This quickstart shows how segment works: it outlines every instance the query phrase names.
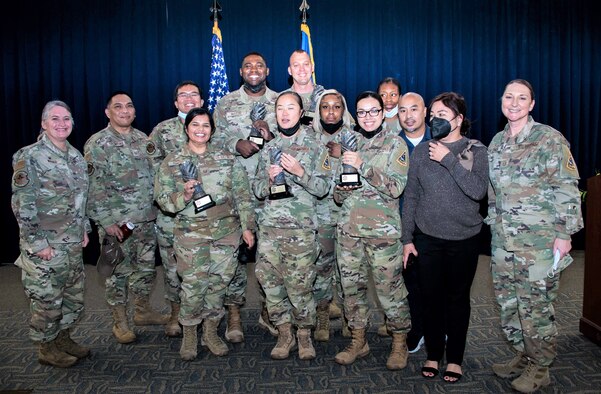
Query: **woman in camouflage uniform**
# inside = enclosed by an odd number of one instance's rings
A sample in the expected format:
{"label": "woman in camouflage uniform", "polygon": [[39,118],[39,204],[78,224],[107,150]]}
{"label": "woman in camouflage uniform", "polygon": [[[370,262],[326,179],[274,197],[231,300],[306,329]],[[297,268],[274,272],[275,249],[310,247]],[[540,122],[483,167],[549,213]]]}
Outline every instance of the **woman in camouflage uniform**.
{"label": "woman in camouflage uniform", "polygon": [[492,241],[492,272],[496,298],[501,308],[501,322],[503,330],[517,354],[510,362],[493,364],[493,371],[498,377],[513,378],[512,387],[520,392],[533,392],[550,383],[548,368],[555,358],[557,345],[557,330],[552,302],[556,298],[559,286],[559,271],[571,262],[571,236],[583,227],[578,184],[579,175],[567,141],[558,131],[549,126],[535,122],[529,114],[535,106],[534,92],[530,83],[520,78],[507,83],[501,101],[501,109],[508,122],[505,128],[494,137],[489,148],[489,169],[490,173],[489,208],[486,223],[491,225]]}
{"label": "woman in camouflage uniform", "polygon": [[[197,326],[203,322],[202,342],[214,355],[223,356],[229,353],[227,345],[217,334],[219,323],[225,313],[224,304],[226,289],[236,270],[238,247],[242,239],[252,247],[254,243],[255,218],[252,197],[248,188],[248,180],[245,170],[233,154],[212,146],[209,141],[216,127],[208,111],[196,107],[188,112],[185,121],[188,143],[181,149],[167,155],[156,174],[154,196],[163,211],[175,213],[174,244],[177,261],[177,270],[182,279],[180,296],[181,304],[179,320],[183,327],[183,338],[180,350],[181,358],[188,361],[197,357]],[[201,203],[208,200],[215,204],[205,203]]]}

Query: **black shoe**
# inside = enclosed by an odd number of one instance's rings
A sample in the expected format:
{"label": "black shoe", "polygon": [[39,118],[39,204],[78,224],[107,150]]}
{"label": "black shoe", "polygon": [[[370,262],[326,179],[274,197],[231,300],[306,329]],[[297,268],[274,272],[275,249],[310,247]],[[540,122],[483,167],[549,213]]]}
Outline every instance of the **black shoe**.
{"label": "black shoe", "polygon": [[[446,383],[450,383],[452,384],[456,383],[461,379],[463,375],[460,373],[458,373],[450,371],[445,371],[443,374],[443,379]],[[449,378],[451,379],[446,379]]]}
{"label": "black shoe", "polygon": [[[423,366],[421,369],[421,373],[424,378],[428,379],[432,379],[436,377],[439,373],[439,369],[438,368],[430,367]],[[430,373],[433,375],[426,375],[426,373]]]}

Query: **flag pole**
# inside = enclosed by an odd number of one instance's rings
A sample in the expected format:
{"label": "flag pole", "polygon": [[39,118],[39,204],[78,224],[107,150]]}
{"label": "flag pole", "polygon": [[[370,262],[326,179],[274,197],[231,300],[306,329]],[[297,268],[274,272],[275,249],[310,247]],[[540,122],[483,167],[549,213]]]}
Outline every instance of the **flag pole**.
{"label": "flag pole", "polygon": [[315,68],[315,64],[311,39],[309,27],[306,22],[307,22],[307,11],[310,7],[307,0],[303,0],[299,8],[301,12],[301,48],[306,51],[309,55],[313,67],[313,71],[311,79],[315,85],[316,83]]}

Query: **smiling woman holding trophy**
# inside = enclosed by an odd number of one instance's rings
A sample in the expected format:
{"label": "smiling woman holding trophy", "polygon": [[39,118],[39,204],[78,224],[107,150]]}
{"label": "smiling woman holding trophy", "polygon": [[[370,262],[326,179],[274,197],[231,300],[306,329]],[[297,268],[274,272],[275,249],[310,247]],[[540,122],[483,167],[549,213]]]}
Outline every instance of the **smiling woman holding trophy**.
{"label": "smiling woman holding trophy", "polygon": [[174,234],[175,238],[174,247],[178,261],[177,272],[182,277],[181,302],[179,321],[183,327],[183,337],[180,353],[183,360],[193,360],[197,355],[197,326],[203,322],[202,342],[214,355],[223,356],[229,352],[227,345],[217,334],[217,329],[225,311],[223,305],[226,287],[233,277],[237,264],[237,251],[242,238],[250,247],[254,244],[255,214],[246,172],[233,154],[211,146],[209,141],[215,129],[214,121],[208,111],[202,108],[194,108],[187,115],[184,123],[189,142],[180,150],[173,152],[164,159],[155,177],[155,199],[162,209],[176,214]]}
{"label": "smiling woman holding trophy", "polygon": [[255,268],[256,276],[264,291],[270,319],[278,330],[278,340],[270,355],[275,359],[286,359],[296,344],[293,327],[297,327],[299,358],[306,360],[316,358],[311,338],[311,328],[315,325],[316,307],[312,292],[312,288],[316,275],[315,263],[319,254],[317,231],[316,199],[325,196],[329,189],[330,168],[327,150],[316,141],[314,132],[307,126],[301,124],[300,120],[303,113],[301,98],[296,92],[287,91],[279,95],[276,101],[276,118],[279,132],[269,144],[269,149],[265,148],[261,151],[255,179],[251,185],[257,198],[265,199],[265,204],[259,212],[258,261]]}
{"label": "smiling woman holding trophy", "polygon": [[342,172],[334,193],[334,200],[342,205],[339,212],[337,231],[337,246],[336,251],[344,296],[344,308],[352,338],[351,343],[334,357],[338,364],[348,365],[370,353],[365,334],[369,322],[368,277],[373,276],[376,293],[385,314],[389,330],[392,334],[392,348],[386,364],[389,370],[403,369],[407,363],[406,335],[410,328],[410,322],[407,292],[402,275],[402,258],[401,229],[398,199],[405,187],[409,163],[407,144],[397,133],[384,125],[384,105],[381,97],[375,92],[367,91],[360,94],[356,100],[358,131],[340,136],[344,152],[341,158]]}

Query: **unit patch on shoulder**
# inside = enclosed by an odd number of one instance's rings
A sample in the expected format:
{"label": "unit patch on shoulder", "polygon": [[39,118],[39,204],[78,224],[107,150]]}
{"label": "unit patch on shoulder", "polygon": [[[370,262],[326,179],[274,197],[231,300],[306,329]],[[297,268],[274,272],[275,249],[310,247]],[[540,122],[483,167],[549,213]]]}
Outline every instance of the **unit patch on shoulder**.
{"label": "unit patch on shoulder", "polygon": [[147,154],[152,155],[156,152],[156,147],[153,141],[148,141],[147,145],[146,146],[146,150]]}
{"label": "unit patch on shoulder", "polygon": [[397,159],[396,161],[402,166],[407,166],[407,151],[404,151]]}
{"label": "unit patch on shoulder", "polygon": [[329,155],[325,155],[325,157],[322,163],[322,169],[327,170],[331,170],[331,165]]}
{"label": "unit patch on shoulder", "polygon": [[13,183],[15,187],[23,187],[29,184],[30,180],[27,172],[22,170],[21,170],[14,172],[13,179]]}
{"label": "unit patch on shoulder", "polygon": [[93,163],[89,162],[87,164],[87,171],[89,176],[93,175],[95,171],[95,167],[94,167]]}
{"label": "unit patch on shoulder", "polygon": [[574,159],[569,149],[569,147],[564,145],[562,148],[563,152],[562,153],[565,170],[573,176],[578,176],[578,170]]}

